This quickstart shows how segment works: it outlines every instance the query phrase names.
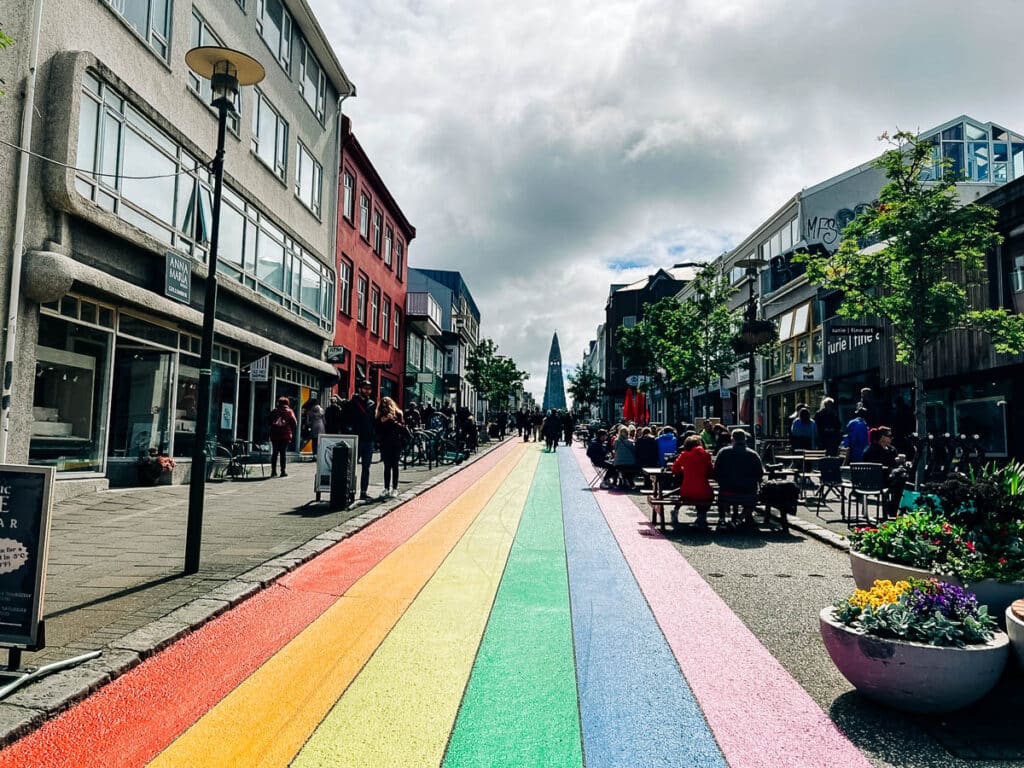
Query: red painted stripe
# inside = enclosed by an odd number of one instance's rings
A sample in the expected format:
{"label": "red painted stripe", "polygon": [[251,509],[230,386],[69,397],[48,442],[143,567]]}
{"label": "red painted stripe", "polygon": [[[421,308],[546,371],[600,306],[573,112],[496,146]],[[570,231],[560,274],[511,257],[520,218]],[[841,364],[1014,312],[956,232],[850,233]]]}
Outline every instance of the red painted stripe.
{"label": "red painted stripe", "polygon": [[201,716],[320,615],[357,580],[408,539],[510,452],[515,443],[508,443],[314,559],[280,581],[166,649],[0,753],[0,768],[39,766],[50,768],[114,768],[145,765]]}

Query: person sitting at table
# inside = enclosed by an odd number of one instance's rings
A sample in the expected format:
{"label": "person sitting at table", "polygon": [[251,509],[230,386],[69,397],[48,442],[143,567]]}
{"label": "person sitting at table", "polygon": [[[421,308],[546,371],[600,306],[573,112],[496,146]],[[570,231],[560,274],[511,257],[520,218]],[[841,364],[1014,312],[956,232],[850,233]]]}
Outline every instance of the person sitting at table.
{"label": "person sitting at table", "polygon": [[617,473],[613,465],[609,460],[608,432],[603,429],[599,429],[594,437],[588,444],[586,453],[593,466],[605,470],[602,486],[617,483]]}
{"label": "person sitting at table", "polygon": [[731,441],[730,431],[724,424],[718,423],[713,428],[715,440],[714,450],[717,451],[730,445]]}
{"label": "person sitting at table", "polygon": [[[693,527],[705,530],[709,527],[707,517],[714,499],[714,492],[709,482],[713,472],[712,456],[703,446],[702,439],[695,434],[685,439],[682,450],[672,464],[671,470],[674,475],[683,475],[678,495],[681,504],[693,504],[698,514]],[[678,505],[672,509],[671,517],[673,526],[678,526]]]}
{"label": "person sitting at table", "polygon": [[648,427],[643,427],[635,443],[636,453],[636,459],[638,467],[660,467],[661,465],[657,440],[653,437],[652,430]]}
{"label": "person sitting at table", "polygon": [[657,438],[659,457],[659,466],[666,466],[666,455],[670,455],[674,458],[679,449],[677,437],[673,426],[665,426],[661,430]]}
{"label": "person sitting at table", "polygon": [[613,464],[618,474],[618,486],[624,488],[632,488],[638,470],[635,444],[630,435],[630,429],[624,425],[619,430],[615,443]]}
{"label": "person sitting at table", "polygon": [[794,451],[815,450],[817,440],[816,423],[812,420],[810,410],[806,407],[801,407],[796,418],[792,421],[791,430],[791,446]]}
{"label": "person sitting at table", "polygon": [[753,512],[757,500],[758,486],[765,472],[760,458],[756,452],[747,447],[747,433],[742,429],[734,429],[731,435],[732,445],[720,450],[716,456],[714,464],[714,476],[719,485],[718,505],[719,509],[719,529],[726,527],[726,517],[731,507],[742,507],[742,526],[754,526]]}
{"label": "person sitting at table", "polygon": [[898,513],[899,505],[908,478],[906,468],[906,458],[892,446],[892,430],[885,425],[868,430],[869,445],[864,451],[861,461],[880,464],[885,468],[886,491],[883,498],[883,508],[885,515],[895,517]]}

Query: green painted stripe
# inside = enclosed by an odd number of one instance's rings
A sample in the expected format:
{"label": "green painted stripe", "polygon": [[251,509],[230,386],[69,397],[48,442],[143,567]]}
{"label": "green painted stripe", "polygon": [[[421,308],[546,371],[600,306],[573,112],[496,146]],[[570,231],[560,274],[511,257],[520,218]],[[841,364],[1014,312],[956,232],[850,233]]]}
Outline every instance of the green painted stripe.
{"label": "green painted stripe", "polygon": [[450,768],[466,766],[577,766],[583,765],[558,467],[556,454],[543,454],[541,459],[452,734],[443,765]]}

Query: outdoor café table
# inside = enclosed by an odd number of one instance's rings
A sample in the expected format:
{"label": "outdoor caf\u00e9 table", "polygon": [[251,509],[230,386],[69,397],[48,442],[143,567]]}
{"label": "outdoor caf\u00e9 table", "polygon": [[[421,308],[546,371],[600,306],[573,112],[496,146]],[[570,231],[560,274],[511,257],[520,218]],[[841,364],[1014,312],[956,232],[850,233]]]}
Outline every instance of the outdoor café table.
{"label": "outdoor caf\u00e9 table", "polygon": [[800,496],[804,495],[806,475],[811,471],[811,466],[816,464],[823,457],[816,454],[808,456],[803,454],[781,455],[777,454],[775,458],[779,461],[791,465],[794,479],[798,486],[800,491]]}
{"label": "outdoor caf\u00e9 table", "polygon": [[664,527],[664,507],[668,504],[678,505],[678,488],[671,488],[673,481],[673,476],[670,471],[662,468],[651,468],[645,467],[640,470],[650,479],[652,489],[649,495],[648,502],[651,507],[651,519],[652,525],[657,524],[663,531]]}

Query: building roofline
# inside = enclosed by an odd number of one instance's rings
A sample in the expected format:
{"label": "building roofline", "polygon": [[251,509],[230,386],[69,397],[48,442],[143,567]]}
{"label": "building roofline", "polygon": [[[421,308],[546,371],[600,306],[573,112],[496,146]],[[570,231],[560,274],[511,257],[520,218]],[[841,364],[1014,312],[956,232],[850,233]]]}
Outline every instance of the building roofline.
{"label": "building roofline", "polygon": [[313,47],[321,64],[336,85],[340,82],[346,87],[338,89],[346,95],[352,97],[357,96],[355,83],[348,77],[338,59],[331,44],[306,0],[289,0],[289,9],[292,13],[293,19],[301,13],[300,28]]}
{"label": "building roofline", "polygon": [[393,216],[404,231],[407,243],[411,241],[416,237],[416,229],[408,220],[359,141],[352,129],[351,119],[346,115],[342,115],[342,156],[347,151],[351,153],[358,164],[370,179],[374,187],[380,192]]}

